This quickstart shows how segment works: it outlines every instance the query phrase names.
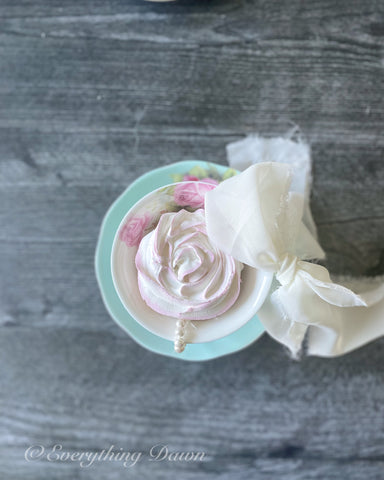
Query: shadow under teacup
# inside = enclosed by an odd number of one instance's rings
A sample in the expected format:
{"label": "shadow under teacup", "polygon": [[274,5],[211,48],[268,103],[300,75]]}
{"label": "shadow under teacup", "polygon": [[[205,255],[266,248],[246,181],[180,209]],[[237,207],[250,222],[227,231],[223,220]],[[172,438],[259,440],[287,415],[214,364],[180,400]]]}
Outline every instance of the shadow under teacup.
{"label": "shadow under teacup", "polygon": [[[174,341],[177,318],[160,314],[150,308],[142,298],[138,284],[138,276],[135,259],[141,239],[155,228],[162,214],[168,212],[176,212],[182,209],[189,211],[194,211],[204,206],[204,193],[214,187],[206,183],[193,181],[168,185],[153,191],[139,200],[127,213],[119,226],[114,239],[111,256],[111,266],[113,282],[117,292],[123,304],[129,313],[135,320],[152,333],[168,340]],[[244,265],[241,275],[241,281],[240,294],[232,307],[218,317],[207,320],[195,320],[190,322],[191,326],[185,333],[185,339],[187,343],[201,343],[210,342],[229,335],[239,329],[255,315],[264,302],[270,289],[273,275]]]}

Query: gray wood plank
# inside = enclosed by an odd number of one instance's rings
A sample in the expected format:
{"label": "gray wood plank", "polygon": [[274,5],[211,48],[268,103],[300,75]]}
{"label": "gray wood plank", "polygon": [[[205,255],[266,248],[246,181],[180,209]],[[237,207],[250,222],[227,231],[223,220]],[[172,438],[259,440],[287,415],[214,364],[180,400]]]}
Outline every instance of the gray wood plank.
{"label": "gray wood plank", "polygon": [[[2,390],[1,409],[8,414],[1,419],[1,450],[3,458],[0,468],[23,477],[41,472],[44,478],[76,475],[80,478],[93,478],[111,471],[113,475],[122,474],[122,467],[95,466],[92,470],[81,469],[70,463],[56,464],[45,461],[27,464],[24,459],[25,445],[42,444],[49,448],[58,443],[73,451],[88,449],[99,451],[110,445],[147,453],[145,458],[135,466],[132,474],[151,479],[155,471],[159,476],[177,474],[187,478],[202,478],[210,474],[222,478],[245,478],[253,472],[259,472],[261,478],[288,472],[292,478],[320,478],[321,473],[332,478],[349,473],[356,479],[365,471],[378,477],[384,462],[382,451],[384,423],[382,396],[382,341],[345,357],[327,361],[313,358],[301,363],[290,360],[282,348],[266,337],[253,346],[235,355],[207,363],[185,364],[146,352],[126,337],[118,338],[110,334],[86,332],[74,329],[25,327],[17,329],[6,327],[0,340],[1,363],[8,366],[2,374],[2,382],[12,385],[12,391]],[[207,460],[198,464],[180,462],[177,466],[170,466],[170,462],[148,462],[148,452],[152,445],[163,442],[167,443],[171,452],[182,449],[206,452]]]}

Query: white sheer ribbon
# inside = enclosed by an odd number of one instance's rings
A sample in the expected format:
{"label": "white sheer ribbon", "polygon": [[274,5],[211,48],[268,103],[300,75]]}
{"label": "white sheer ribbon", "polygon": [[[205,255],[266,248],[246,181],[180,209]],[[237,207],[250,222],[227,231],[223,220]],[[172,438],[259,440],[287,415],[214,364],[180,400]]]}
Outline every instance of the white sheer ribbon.
{"label": "white sheer ribbon", "polygon": [[205,204],[208,236],[219,248],[244,263],[258,269],[272,271],[277,275],[269,297],[258,314],[268,333],[277,340],[287,346],[294,356],[300,352],[304,338],[308,333],[307,354],[321,356],[334,356],[346,353],[384,334],[384,284],[380,278],[378,287],[371,291],[360,295],[341,285],[333,283],[326,268],[306,260],[324,259],[324,253],[316,239],[316,231],[309,208],[310,160],[310,151],[307,145],[280,138],[276,139],[263,139],[259,137],[251,137],[227,146],[230,165],[238,169],[246,169],[243,173],[225,181],[215,189],[207,193]]}

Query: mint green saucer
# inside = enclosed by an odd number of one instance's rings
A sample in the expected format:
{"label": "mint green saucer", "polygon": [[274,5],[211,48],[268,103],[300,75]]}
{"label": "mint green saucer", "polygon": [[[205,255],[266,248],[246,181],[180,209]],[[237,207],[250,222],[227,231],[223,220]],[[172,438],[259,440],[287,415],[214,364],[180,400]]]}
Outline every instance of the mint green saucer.
{"label": "mint green saucer", "polygon": [[184,175],[201,178],[210,177],[220,181],[232,175],[233,171],[222,165],[198,161],[183,161],[153,170],[142,176],[132,183],[112,205],[103,220],[96,250],[95,261],[96,275],[104,303],[112,318],[139,344],[152,352],[188,361],[202,361],[217,358],[240,350],[248,346],[258,339],[265,330],[256,315],[237,331],[221,339],[206,343],[194,344],[188,344],[184,352],[180,354],[174,352],[173,342],[164,339],[148,331],[133,319],[123,305],[114,287],[111,270],[111,256],[113,240],[120,224],[129,209],[141,198],[155,189],[173,182],[182,180]]}

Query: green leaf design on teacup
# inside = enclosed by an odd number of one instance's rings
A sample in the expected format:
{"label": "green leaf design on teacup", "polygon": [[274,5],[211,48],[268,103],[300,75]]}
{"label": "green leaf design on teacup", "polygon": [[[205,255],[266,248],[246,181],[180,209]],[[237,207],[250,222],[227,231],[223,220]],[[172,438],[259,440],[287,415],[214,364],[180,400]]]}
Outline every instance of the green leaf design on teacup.
{"label": "green leaf design on teacup", "polygon": [[184,178],[183,174],[177,173],[173,174],[171,174],[171,179],[172,177],[173,182],[175,182],[175,183],[183,181],[183,176]]}
{"label": "green leaf design on teacup", "polygon": [[194,176],[200,179],[204,178],[208,176],[208,172],[205,169],[198,165],[197,165],[191,169],[188,173],[189,175]]}
{"label": "green leaf design on teacup", "polygon": [[236,175],[238,175],[237,174],[236,170],[232,169],[233,168],[228,168],[224,173],[222,177],[222,179],[223,181]]}

